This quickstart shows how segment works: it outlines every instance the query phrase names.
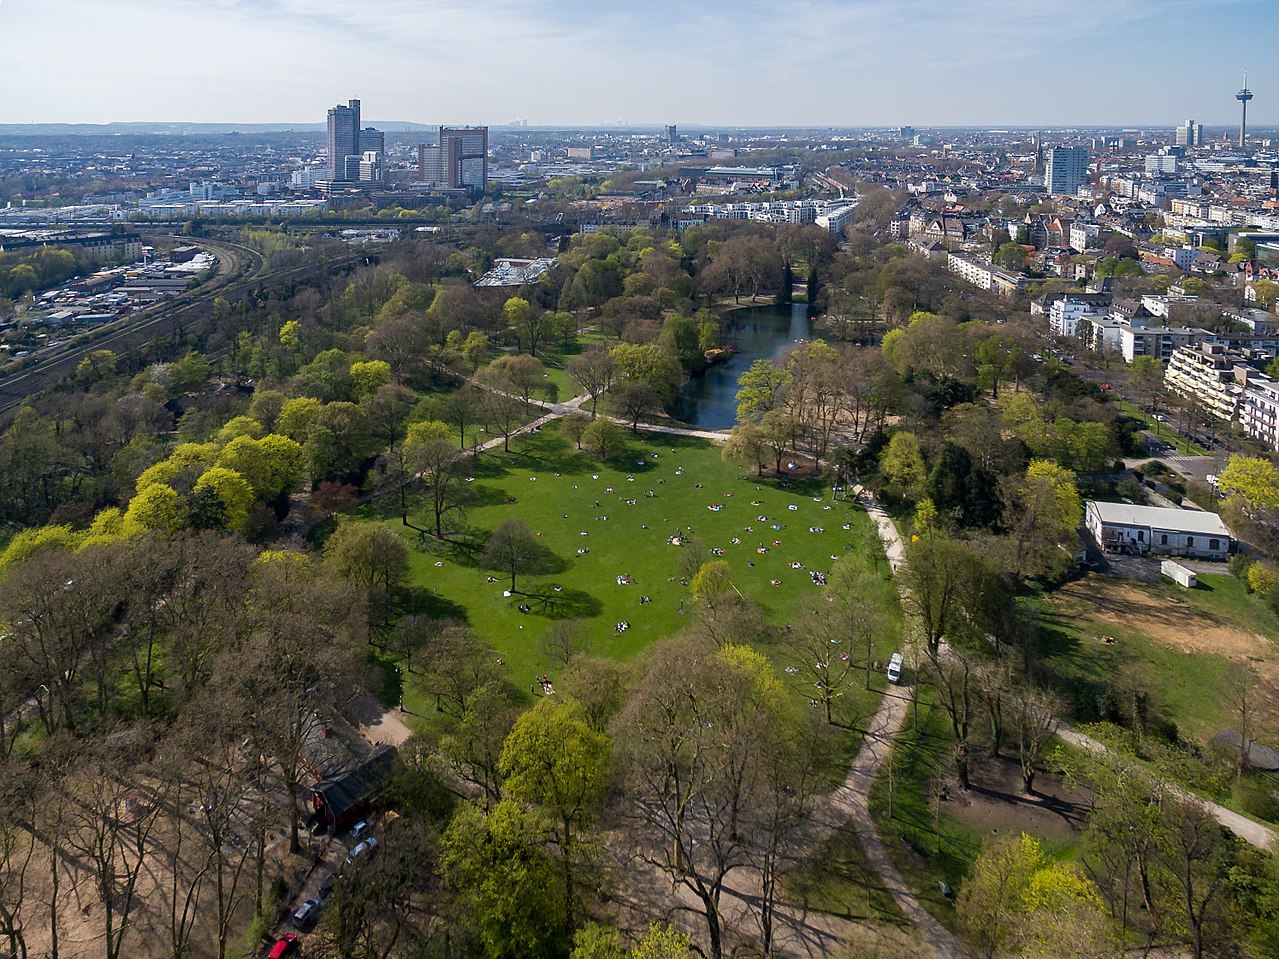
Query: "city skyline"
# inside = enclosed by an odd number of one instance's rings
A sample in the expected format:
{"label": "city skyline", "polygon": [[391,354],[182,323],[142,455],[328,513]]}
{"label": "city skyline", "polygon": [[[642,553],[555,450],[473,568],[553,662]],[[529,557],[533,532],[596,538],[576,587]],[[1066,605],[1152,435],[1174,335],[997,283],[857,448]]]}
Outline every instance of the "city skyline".
{"label": "city skyline", "polygon": [[[532,6],[509,0],[373,0],[356,6],[332,0],[219,0],[209,3],[181,0],[159,7],[144,0],[5,0],[0,3],[0,36],[6,37],[0,84],[29,93],[0,103],[0,123],[169,121],[267,123],[303,122],[355,89],[377,116],[417,122],[463,121],[501,125],[521,117],[533,125],[696,124],[732,126],[1021,125],[1168,125],[1192,115],[1208,126],[1228,126],[1237,115],[1234,97],[1244,67],[1257,98],[1250,106],[1250,127],[1279,124],[1279,69],[1239,38],[1270,35],[1279,27],[1279,8],[1266,0],[1078,0],[1065,18],[1060,10],[1002,0],[807,0],[701,4],[693,12],[669,0],[643,6],[563,0]],[[1196,69],[1184,73],[1127,64],[1118,57],[1163,50],[1170,58],[1178,48],[1192,53]],[[353,49],[362,50],[358,80],[331,68]]]}

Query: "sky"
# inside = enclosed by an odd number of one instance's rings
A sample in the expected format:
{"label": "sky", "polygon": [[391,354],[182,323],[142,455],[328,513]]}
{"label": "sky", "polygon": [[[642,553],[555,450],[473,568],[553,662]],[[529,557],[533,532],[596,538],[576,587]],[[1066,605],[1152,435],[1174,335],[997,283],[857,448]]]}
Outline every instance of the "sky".
{"label": "sky", "polygon": [[1264,50],[1279,34],[1279,0],[0,0],[0,123],[154,121],[269,123],[323,122],[328,106],[361,98],[364,119],[500,125],[521,118],[533,125],[661,124],[744,126],[1023,125],[1173,125],[1189,117],[1210,125],[1238,124],[1236,92],[1249,69],[1250,126],[1279,125],[1279,61]]}

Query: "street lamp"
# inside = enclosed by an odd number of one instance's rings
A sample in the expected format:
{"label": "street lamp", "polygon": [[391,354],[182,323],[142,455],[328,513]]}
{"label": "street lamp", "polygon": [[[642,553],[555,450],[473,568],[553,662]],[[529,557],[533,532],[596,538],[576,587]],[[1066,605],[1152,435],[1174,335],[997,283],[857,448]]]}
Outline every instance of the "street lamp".
{"label": "street lamp", "polygon": [[402,668],[398,664],[395,668],[397,676],[397,683],[399,691],[399,701],[398,708],[400,712],[405,712],[404,701],[403,677]]}

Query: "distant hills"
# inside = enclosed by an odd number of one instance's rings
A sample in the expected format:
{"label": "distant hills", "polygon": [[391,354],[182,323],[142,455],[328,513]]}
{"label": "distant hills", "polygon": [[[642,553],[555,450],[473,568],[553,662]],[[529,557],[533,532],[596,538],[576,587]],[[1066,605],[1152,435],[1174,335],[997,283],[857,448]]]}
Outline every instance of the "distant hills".
{"label": "distant hills", "polygon": [[[0,124],[0,135],[16,136],[111,135],[225,135],[237,133],[257,134],[268,133],[323,133],[327,130],[325,122],[293,123],[215,123],[193,122],[115,122],[103,124],[79,123],[58,123]],[[386,121],[368,120],[366,124],[387,132],[422,132],[436,130],[436,126],[407,121]]]}

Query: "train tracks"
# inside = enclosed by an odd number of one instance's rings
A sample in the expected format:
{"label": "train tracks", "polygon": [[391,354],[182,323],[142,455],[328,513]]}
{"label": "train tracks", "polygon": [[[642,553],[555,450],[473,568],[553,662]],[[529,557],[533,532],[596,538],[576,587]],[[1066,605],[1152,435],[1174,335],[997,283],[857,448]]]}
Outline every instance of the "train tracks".
{"label": "train tracks", "polygon": [[56,384],[73,372],[81,360],[91,351],[106,349],[121,352],[152,339],[158,327],[173,323],[209,304],[218,297],[315,271],[320,268],[335,269],[358,261],[366,256],[365,252],[351,253],[331,259],[322,265],[313,263],[284,270],[264,272],[265,263],[260,254],[248,247],[223,240],[201,240],[201,244],[219,254],[229,266],[226,271],[197,290],[174,301],[108,325],[101,330],[80,337],[53,355],[42,358],[32,366],[8,375],[0,375],[0,412],[11,410],[29,398]]}

